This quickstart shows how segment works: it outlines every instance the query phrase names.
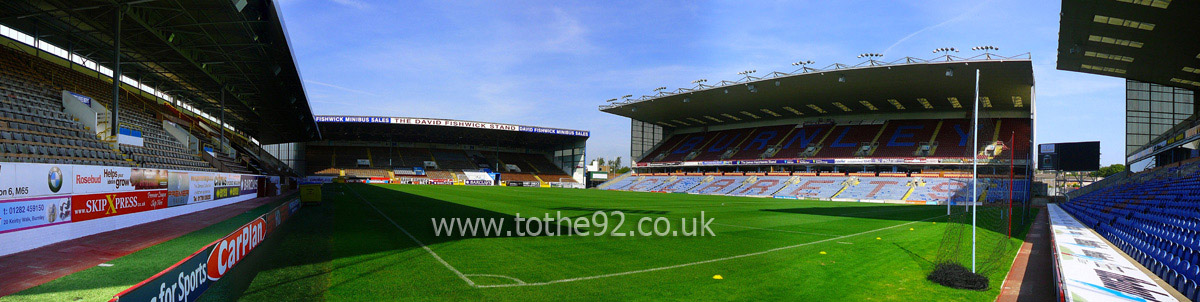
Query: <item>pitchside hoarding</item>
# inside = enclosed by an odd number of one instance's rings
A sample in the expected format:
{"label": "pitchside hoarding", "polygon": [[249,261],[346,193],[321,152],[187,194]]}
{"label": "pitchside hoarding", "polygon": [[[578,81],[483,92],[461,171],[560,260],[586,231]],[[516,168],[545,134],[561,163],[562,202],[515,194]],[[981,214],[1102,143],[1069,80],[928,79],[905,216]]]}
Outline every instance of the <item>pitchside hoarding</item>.
{"label": "pitchside hoarding", "polygon": [[196,301],[213,283],[219,280],[258,246],[261,242],[299,209],[299,200],[286,203],[249,222],[225,237],[207,245],[194,254],[150,278],[116,295],[111,301],[170,301],[187,302]]}
{"label": "pitchside hoarding", "polygon": [[123,192],[76,195],[71,197],[72,212],[74,221],[83,221],[159,209],[167,207],[167,190],[149,190],[147,191]]}
{"label": "pitchside hoarding", "polygon": [[79,194],[109,192],[127,192],[135,189],[132,183],[131,168],[125,167],[80,166],[74,166],[73,170],[74,174],[70,180],[73,184],[73,194]]}
{"label": "pitchside hoarding", "polygon": [[240,191],[241,195],[257,194],[258,190],[259,180],[263,178],[261,176],[245,175],[240,175]]}
{"label": "pitchside hoarding", "polygon": [[16,231],[32,228],[71,222],[71,203],[69,197],[43,197],[39,198],[4,200],[0,200],[0,233]]}
{"label": "pitchside hoarding", "polygon": [[135,190],[154,190],[167,189],[169,184],[169,177],[170,173],[168,170],[156,169],[132,168],[132,180]]}
{"label": "pitchside hoarding", "polygon": [[12,163],[0,163],[0,199],[11,199],[58,195],[67,195],[73,192],[74,181],[70,178],[74,176],[71,165]]}
{"label": "pitchside hoarding", "polygon": [[[251,175],[184,172],[141,168],[20,163],[0,163],[0,233],[70,222],[83,221],[152,210],[211,200],[217,191],[222,194],[220,198],[228,198],[258,193],[258,176]],[[215,186],[219,178],[221,186]]]}
{"label": "pitchside hoarding", "polygon": [[213,200],[218,200],[227,198],[240,196],[241,180],[241,174],[218,173],[214,179],[214,187]]}
{"label": "pitchside hoarding", "polygon": [[167,188],[168,196],[168,205],[172,207],[188,204],[190,197],[190,176],[188,172],[184,172],[170,171],[168,175],[168,184]]}
{"label": "pitchside hoarding", "polygon": [[189,193],[188,204],[193,204],[202,202],[213,201],[215,173],[193,172],[189,172]]}

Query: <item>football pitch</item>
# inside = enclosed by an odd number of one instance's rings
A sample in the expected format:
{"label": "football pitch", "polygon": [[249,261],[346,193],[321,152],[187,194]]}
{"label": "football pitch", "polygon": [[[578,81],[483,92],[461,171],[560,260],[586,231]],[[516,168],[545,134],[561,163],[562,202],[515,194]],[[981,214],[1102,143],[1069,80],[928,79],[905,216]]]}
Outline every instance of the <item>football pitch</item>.
{"label": "football pitch", "polygon": [[[644,300],[753,300],[766,299],[801,301],[989,301],[996,298],[1010,262],[990,274],[991,285],[988,291],[955,290],[926,281],[947,223],[946,207],[588,190],[541,188],[353,184],[325,186],[325,204],[306,208],[287,228],[287,234],[268,252],[249,286],[229,291],[245,300],[263,301],[313,299],[345,301],[408,300],[577,300],[581,299]],[[514,217],[593,217],[598,210],[613,218],[606,224],[610,234],[619,218],[610,213],[619,211],[626,216],[618,233],[636,230],[642,217],[664,217],[672,223],[670,234],[685,231],[681,221],[700,217],[702,211],[714,235],[696,236],[617,236],[517,235],[436,236],[432,218],[506,218],[510,230]],[[1014,238],[1004,258],[1011,262],[1021,239]],[[576,231],[600,232],[600,225],[575,226]],[[641,228],[652,229],[649,221]]]}
{"label": "football pitch", "polygon": [[[947,207],[549,188],[401,185],[325,184],[323,204],[305,207],[206,293],[200,301],[292,301],[529,300],[774,300],[801,301],[994,301],[1024,234],[1020,231],[1008,243],[997,269],[987,272],[991,289],[984,291],[950,289],[927,281],[948,225]],[[1,299],[25,301],[106,301],[116,293],[160,271],[274,206],[269,204],[232,219],[109,262],[114,266],[90,268]],[[452,218],[505,220],[502,233],[468,235],[435,233],[435,220]],[[519,235],[514,225],[517,217],[565,217],[576,225],[556,220],[534,236],[528,227]],[[980,251],[989,251],[996,241],[981,240]],[[998,237],[995,231],[979,228],[981,236]],[[555,235],[545,234],[548,228],[557,228]]]}

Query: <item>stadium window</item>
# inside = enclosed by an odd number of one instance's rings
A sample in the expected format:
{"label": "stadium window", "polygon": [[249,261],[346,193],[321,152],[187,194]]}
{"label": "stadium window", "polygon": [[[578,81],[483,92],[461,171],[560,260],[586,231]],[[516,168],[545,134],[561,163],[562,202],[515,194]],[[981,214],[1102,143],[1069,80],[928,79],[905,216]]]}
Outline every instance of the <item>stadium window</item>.
{"label": "stadium window", "polygon": [[1110,54],[1094,52],[1095,51],[1085,51],[1084,55],[1090,57],[1094,57],[1104,59],[1115,60],[1125,62],[1133,62],[1134,58],[1126,56]]}
{"label": "stadium window", "polygon": [[1107,24],[1143,30],[1151,31],[1155,28],[1155,24],[1124,19],[1115,17],[1111,17],[1100,15],[1094,15],[1093,21],[1097,23]]}
{"label": "stadium window", "polygon": [[1119,2],[1153,7],[1158,8],[1164,9],[1168,7],[1172,0],[1115,0]]}
{"label": "stadium window", "polygon": [[953,108],[962,108],[962,106],[959,100],[955,97],[948,97],[947,100],[949,101]]}
{"label": "stadium window", "polygon": [[933,108],[931,104],[929,103],[927,99],[923,98],[918,98],[917,101],[926,109],[931,109]]}
{"label": "stadium window", "polygon": [[1102,36],[1094,35],[1089,35],[1089,41],[1110,44],[1115,45],[1132,47],[1137,48],[1142,48],[1144,44],[1140,42],[1128,40]]}

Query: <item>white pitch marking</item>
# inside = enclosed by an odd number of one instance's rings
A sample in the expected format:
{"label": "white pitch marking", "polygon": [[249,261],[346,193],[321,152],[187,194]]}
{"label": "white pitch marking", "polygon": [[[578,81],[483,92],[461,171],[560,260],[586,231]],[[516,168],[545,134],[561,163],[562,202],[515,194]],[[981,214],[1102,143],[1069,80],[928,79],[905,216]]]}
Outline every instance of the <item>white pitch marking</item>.
{"label": "white pitch marking", "polygon": [[405,229],[397,224],[397,223],[367,200],[359,195],[356,190],[350,188],[351,192],[362,201],[366,203],[392,224],[436,259],[444,266],[455,274],[470,286],[474,287],[478,287],[473,281],[460,271],[451,265]]}
{"label": "white pitch marking", "polygon": [[832,237],[836,237],[841,235],[832,235],[828,234],[814,233],[795,231],[784,230],[768,228],[763,228],[746,226],[729,224],[719,223],[714,222],[713,225],[719,225],[742,228],[751,229],[770,231],[780,232],[801,234],[816,235]]}
{"label": "white pitch marking", "polygon": [[526,282],[514,277],[504,275],[488,274],[467,274],[464,276],[468,276],[491,277],[502,278],[512,280],[518,283],[519,284],[526,284]]}
{"label": "white pitch marking", "polygon": [[475,285],[473,286],[483,288],[502,287],[529,286],[537,286],[596,279],[664,270],[709,263],[735,259],[765,254],[777,251],[795,248],[820,243],[856,236],[864,234],[903,226],[915,223],[922,222],[946,216],[947,215],[941,215],[917,221],[914,221],[896,225],[843,236],[789,246],[787,246],[751,253],[688,263],[638,270],[616,273],[582,277],[563,279],[541,282],[521,284],[491,285]]}
{"label": "white pitch marking", "polygon": [[[847,238],[860,235],[926,221],[947,216],[942,215],[929,218],[852,234],[810,242],[770,249],[763,251],[726,257],[661,267],[615,273],[555,280],[543,282],[529,283],[521,282],[517,284],[482,285],[476,284],[460,271],[451,265],[398,224],[351,188],[354,195],[370,206],[411,239],[419,245],[448,269],[453,272],[472,287],[485,288],[527,286],[537,286],[605,278],[671,269],[729,260],[754,256],[820,243]],[[493,275],[497,277],[504,278],[508,276]]]}

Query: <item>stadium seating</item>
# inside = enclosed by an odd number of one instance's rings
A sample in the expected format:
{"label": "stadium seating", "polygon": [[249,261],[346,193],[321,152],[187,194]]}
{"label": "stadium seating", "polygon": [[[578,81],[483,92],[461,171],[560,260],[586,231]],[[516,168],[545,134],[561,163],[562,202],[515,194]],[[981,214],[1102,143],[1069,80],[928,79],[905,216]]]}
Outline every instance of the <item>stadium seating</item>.
{"label": "stadium seating", "polygon": [[431,151],[434,159],[437,163],[439,169],[457,170],[466,169],[476,169],[480,168],[461,150],[446,150],[439,149]]}
{"label": "stadium seating", "polygon": [[[818,123],[803,125],[781,125],[672,135],[665,139],[638,162],[646,163],[692,161],[811,158],[970,158],[970,121],[965,119],[919,119],[906,120],[846,122],[839,124]],[[1015,151],[1018,158],[1028,158],[1030,151],[1030,122],[1024,119],[985,119],[981,124],[979,145],[984,149],[998,141]],[[1003,158],[1009,157],[1008,151],[996,151],[991,156]]]}
{"label": "stadium seating", "polygon": [[748,179],[744,176],[715,176],[710,181],[701,183],[701,184],[687,191],[689,193],[702,194],[725,195],[730,193],[744,184],[742,183]]}
{"label": "stadium seating", "polygon": [[732,191],[729,195],[742,196],[767,196],[772,195],[789,184],[787,182],[792,178],[785,176],[759,176],[754,182],[747,184]]}
{"label": "stadium seating", "polygon": [[902,200],[909,190],[908,184],[910,180],[907,178],[873,177],[874,178],[854,178],[842,193],[838,194],[836,198],[875,200]]}
{"label": "stadium seating", "polygon": [[703,176],[677,176],[675,180],[668,183],[658,188],[658,191],[665,192],[685,192],[695,187],[701,183],[705,177]]}
{"label": "stadium seating", "polygon": [[128,166],[206,171],[217,171],[197,155],[198,150],[188,150],[163,129],[162,120],[156,117],[149,101],[140,96],[123,91],[120,111],[121,123],[119,127],[142,132],[143,146],[116,144],[114,139],[106,142],[96,135],[96,129],[90,129],[69,116],[63,109],[62,91],[67,90],[90,96],[93,100],[112,108],[111,86],[101,80],[8,48],[0,48],[0,124],[5,130],[0,142],[0,151],[5,161]]}
{"label": "stadium seating", "polygon": [[757,129],[739,129],[733,130],[722,131],[715,133],[710,141],[694,150],[698,154],[690,160],[698,161],[711,160],[720,160],[725,156],[727,151],[732,152],[736,151],[739,146]]}
{"label": "stadium seating", "polygon": [[822,143],[822,149],[818,152],[816,157],[825,158],[845,158],[862,157],[862,155],[857,154],[864,145],[868,146],[873,144],[876,136],[880,133],[882,125],[840,125],[832,129],[829,134]]}
{"label": "stadium seating", "polygon": [[[796,172],[794,176],[782,176],[775,172],[770,176],[745,176],[713,175],[709,176],[687,175],[668,176],[664,175],[634,175],[604,184],[602,189],[650,192],[665,192],[743,196],[766,196],[808,199],[816,199],[919,202],[931,204],[960,203],[970,200],[970,179],[953,177],[847,176],[804,176],[802,172]],[[1008,202],[1008,178],[995,178],[981,182],[990,187],[980,192],[980,196],[989,202]],[[1013,181],[1017,192],[1028,190],[1028,180],[1017,179]],[[1015,201],[1019,202],[1023,197],[1017,195]]]}
{"label": "stadium seating", "polygon": [[796,127],[793,125],[776,126],[764,127],[756,129],[746,139],[729,159],[760,159],[765,152],[783,143]]}
{"label": "stadium seating", "polygon": [[1166,167],[1132,176],[1117,183],[1077,197],[1062,205],[1063,209],[1107,239],[1169,284],[1193,300],[1200,298],[1196,285],[1200,280],[1200,168],[1195,162],[1172,167]]}
{"label": "stadium seating", "polygon": [[889,122],[883,130],[878,142],[878,146],[871,156],[877,158],[901,158],[914,157],[922,142],[927,143],[932,140],[934,133],[940,122],[939,120],[895,120]]}
{"label": "stadium seating", "polygon": [[501,181],[514,181],[535,182],[539,182],[539,180],[534,174],[530,173],[507,172],[505,173],[501,173],[501,178],[500,176]]}
{"label": "stadium seating", "polygon": [[832,197],[845,187],[845,182],[850,178],[844,177],[803,177],[797,182],[786,186],[777,191],[773,196],[785,196],[801,198],[823,199],[827,199]]}
{"label": "stadium seating", "polygon": [[432,170],[426,172],[427,177],[431,179],[453,179],[453,173],[448,171],[444,171]]}
{"label": "stadium seating", "polygon": [[784,139],[779,141],[774,147],[777,151],[769,158],[797,158],[810,157],[815,155],[815,151],[819,151],[820,147],[820,141],[826,136],[833,125],[829,124],[816,124],[812,125],[805,125],[792,129]]}

